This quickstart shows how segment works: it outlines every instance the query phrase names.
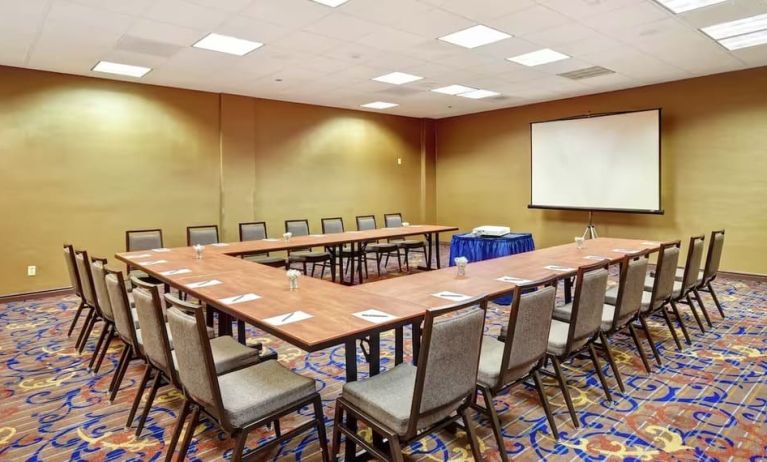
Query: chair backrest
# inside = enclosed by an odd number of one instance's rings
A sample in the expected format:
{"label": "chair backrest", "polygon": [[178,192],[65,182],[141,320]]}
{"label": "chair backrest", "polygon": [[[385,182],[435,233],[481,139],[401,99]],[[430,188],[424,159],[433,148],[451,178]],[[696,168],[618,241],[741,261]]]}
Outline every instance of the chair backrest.
{"label": "chair backrest", "polygon": [[650,308],[655,309],[668,302],[672,296],[680,250],[680,242],[678,240],[661,244],[657,261]]}
{"label": "chair backrest", "polygon": [[567,342],[565,349],[565,355],[578,350],[585,345],[597,334],[600,329],[609,273],[608,268],[608,263],[602,262],[578,268],[576,282]]}
{"label": "chair backrest", "polygon": [[75,294],[82,298],[82,292],[79,274],[77,270],[77,266],[74,254],[74,249],[72,245],[68,244],[64,244],[63,248],[64,250],[64,256],[68,272],[71,285]]}
{"label": "chair backrest", "polygon": [[83,298],[87,304],[95,309],[100,314],[97,298],[93,286],[93,280],[90,268],[90,261],[87,252],[83,250],[81,251],[75,250],[75,260],[78,273],[80,276],[81,289]]}
{"label": "chair backrest", "polygon": [[[165,294],[167,286],[161,282],[153,282],[141,279],[135,276],[130,276],[130,282],[133,287],[138,287],[143,288],[147,290],[151,290],[155,287],[161,294]],[[163,312],[164,314],[166,310],[165,299],[162,296],[160,300]]]}
{"label": "chair backrest", "polygon": [[93,282],[94,290],[99,307],[103,316],[110,322],[114,322],[114,318],[113,309],[108,295],[105,281],[107,260],[103,258],[99,258],[93,257],[91,260],[91,271],[93,278]]}
{"label": "chair backrest", "polygon": [[218,225],[203,225],[201,226],[191,226],[187,227],[187,246],[202,245],[207,245],[214,244],[219,242]]}
{"label": "chair backrest", "polygon": [[703,276],[703,283],[706,284],[715,279],[719,270],[724,241],[725,230],[712,231]]}
{"label": "chair backrest", "polygon": [[681,296],[684,296],[692,289],[697,286],[697,283],[701,265],[704,248],[704,235],[698,235],[690,238],[689,246],[683,275]]}
{"label": "chair backrest", "polygon": [[376,223],[376,219],[374,215],[365,215],[363,216],[357,216],[356,219],[357,229],[361,231],[371,230],[375,230],[377,227]]}
{"label": "chair backrest", "polygon": [[246,223],[239,223],[239,231],[240,241],[249,241],[266,239],[268,236],[267,230],[265,222],[250,222]]}
{"label": "chair backrest", "polygon": [[621,260],[620,269],[620,276],[615,308],[613,319],[612,330],[616,330],[622,327],[635,316],[641,308],[642,299],[649,261],[647,253],[643,252],[638,254],[628,254]]}
{"label": "chair backrest", "polygon": [[136,334],[134,322],[130,307],[130,303],[127,290],[122,272],[106,269],[105,284],[110,303],[113,313],[115,325],[118,333],[122,340],[132,346],[135,351],[139,351],[139,344]]}
{"label": "chair backrest", "polygon": [[126,252],[138,251],[149,250],[163,247],[163,237],[161,229],[145,229],[141,230],[130,230],[126,231]]}
{"label": "chair backrest", "polygon": [[323,234],[329,234],[344,233],[344,228],[343,219],[340,217],[333,218],[321,218]]}
{"label": "chair backrest", "polygon": [[169,339],[167,333],[162,307],[162,299],[158,287],[145,288],[137,287],[132,292],[138,317],[141,332],[143,351],[148,361],[155,367],[159,369],[177,386],[178,382],[176,377]]}
{"label": "chair backrest", "polygon": [[[510,383],[523,377],[546,355],[548,340],[556,298],[556,289],[557,275],[545,280],[526,284],[515,287],[511,292],[513,298],[507,328],[507,333],[500,369],[498,386]],[[529,292],[532,288],[537,290]]]}
{"label": "chair backrest", "polygon": [[385,223],[385,227],[389,228],[396,227],[401,227],[403,222],[401,213],[393,213],[384,215]]}
{"label": "chair backrest", "polygon": [[421,349],[418,357],[416,378],[407,436],[413,436],[421,426],[418,421],[423,417],[428,416],[430,420],[446,417],[472,396],[475,390],[485,316],[486,300],[480,297],[458,304],[426,311]]}
{"label": "chair backrest", "polygon": [[225,416],[222,400],[209,340],[207,336],[204,317],[201,309],[196,309],[190,312],[176,305],[169,297],[167,302],[173,306],[168,311],[168,323],[174,339],[174,344],[178,365],[178,373],[181,384],[186,393],[215,418],[221,422]]}
{"label": "chair backrest", "polygon": [[292,233],[292,236],[307,236],[310,234],[309,227],[309,223],[307,219],[298,219],[294,220],[285,220],[285,231]]}

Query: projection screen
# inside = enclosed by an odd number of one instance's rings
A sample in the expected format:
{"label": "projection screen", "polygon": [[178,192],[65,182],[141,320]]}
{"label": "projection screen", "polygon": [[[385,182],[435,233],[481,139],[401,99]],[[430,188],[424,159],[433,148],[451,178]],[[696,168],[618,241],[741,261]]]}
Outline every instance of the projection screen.
{"label": "projection screen", "polygon": [[531,123],[531,208],[572,209],[594,211],[598,210],[643,213],[662,213],[660,187],[660,108],[642,111],[600,115],[542,122]]}

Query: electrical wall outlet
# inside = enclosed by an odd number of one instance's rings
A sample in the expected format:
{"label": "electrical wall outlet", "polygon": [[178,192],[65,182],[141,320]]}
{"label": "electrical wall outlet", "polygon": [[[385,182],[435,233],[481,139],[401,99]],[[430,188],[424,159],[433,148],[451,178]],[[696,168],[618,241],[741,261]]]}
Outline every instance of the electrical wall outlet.
{"label": "electrical wall outlet", "polygon": [[402,165],[402,158],[400,157],[398,158],[397,159],[397,163],[398,165]]}
{"label": "electrical wall outlet", "polygon": [[32,277],[36,276],[37,271],[37,267],[33,265],[31,265],[27,267],[27,276]]}

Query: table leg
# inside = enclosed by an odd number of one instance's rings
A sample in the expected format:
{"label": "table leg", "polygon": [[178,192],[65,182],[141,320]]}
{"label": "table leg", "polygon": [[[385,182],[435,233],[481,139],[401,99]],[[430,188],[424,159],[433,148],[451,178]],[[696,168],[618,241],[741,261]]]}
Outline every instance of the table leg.
{"label": "table leg", "polygon": [[218,321],[218,336],[232,336],[232,324],[233,320],[231,316],[219,310],[217,315]]}
{"label": "table leg", "polygon": [[338,256],[338,266],[339,282],[343,285],[347,285],[345,278],[345,274],[343,260],[343,246],[342,244],[335,248]]}
{"label": "table leg", "polygon": [[246,327],[244,321],[241,320],[237,320],[237,334],[239,343],[243,344],[244,346],[246,343]]}
{"label": "table leg", "polygon": [[564,279],[564,295],[565,303],[571,303],[572,301],[572,280],[569,276]]}
{"label": "table leg", "polygon": [[[347,382],[352,382],[357,380],[356,338],[345,341],[345,357],[346,379]],[[356,444],[347,437],[345,445],[345,451],[344,460],[350,462],[356,460]],[[346,425],[350,430],[355,431],[357,430],[357,419],[346,412]]]}
{"label": "table leg", "polygon": [[404,359],[404,332],[403,327],[397,327],[395,330],[395,365],[398,365],[402,363]]}
{"label": "table leg", "polygon": [[434,234],[434,243],[436,254],[436,262],[437,270],[441,268],[440,247],[439,237],[439,233],[438,232]]}
{"label": "table leg", "polygon": [[[363,273],[363,269],[362,260],[361,256],[359,258],[358,256],[358,267],[357,265],[359,280],[360,285],[364,282]],[[354,252],[354,243],[351,244],[353,253],[357,253],[361,254],[362,248],[362,244],[363,243],[359,242],[357,244],[357,248],[356,252]]]}
{"label": "table leg", "polygon": [[419,355],[421,343],[421,321],[419,320],[411,323],[412,333],[412,344],[413,356],[412,360],[413,364],[417,366],[418,357]]}
{"label": "table leg", "polygon": [[425,235],[427,243],[426,248],[426,269],[431,270],[432,268],[432,264],[433,246],[432,248],[433,239],[432,232]]}

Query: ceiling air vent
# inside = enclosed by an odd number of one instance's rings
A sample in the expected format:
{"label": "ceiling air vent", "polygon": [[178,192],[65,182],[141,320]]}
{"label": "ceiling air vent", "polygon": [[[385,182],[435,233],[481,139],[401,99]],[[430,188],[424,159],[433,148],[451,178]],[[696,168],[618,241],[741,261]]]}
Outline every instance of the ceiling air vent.
{"label": "ceiling air vent", "polygon": [[603,67],[597,66],[593,66],[586,68],[580,69],[564,73],[558,74],[559,76],[567,78],[574,80],[579,80],[591,78],[604,75],[613,74],[616,72],[614,71]]}

